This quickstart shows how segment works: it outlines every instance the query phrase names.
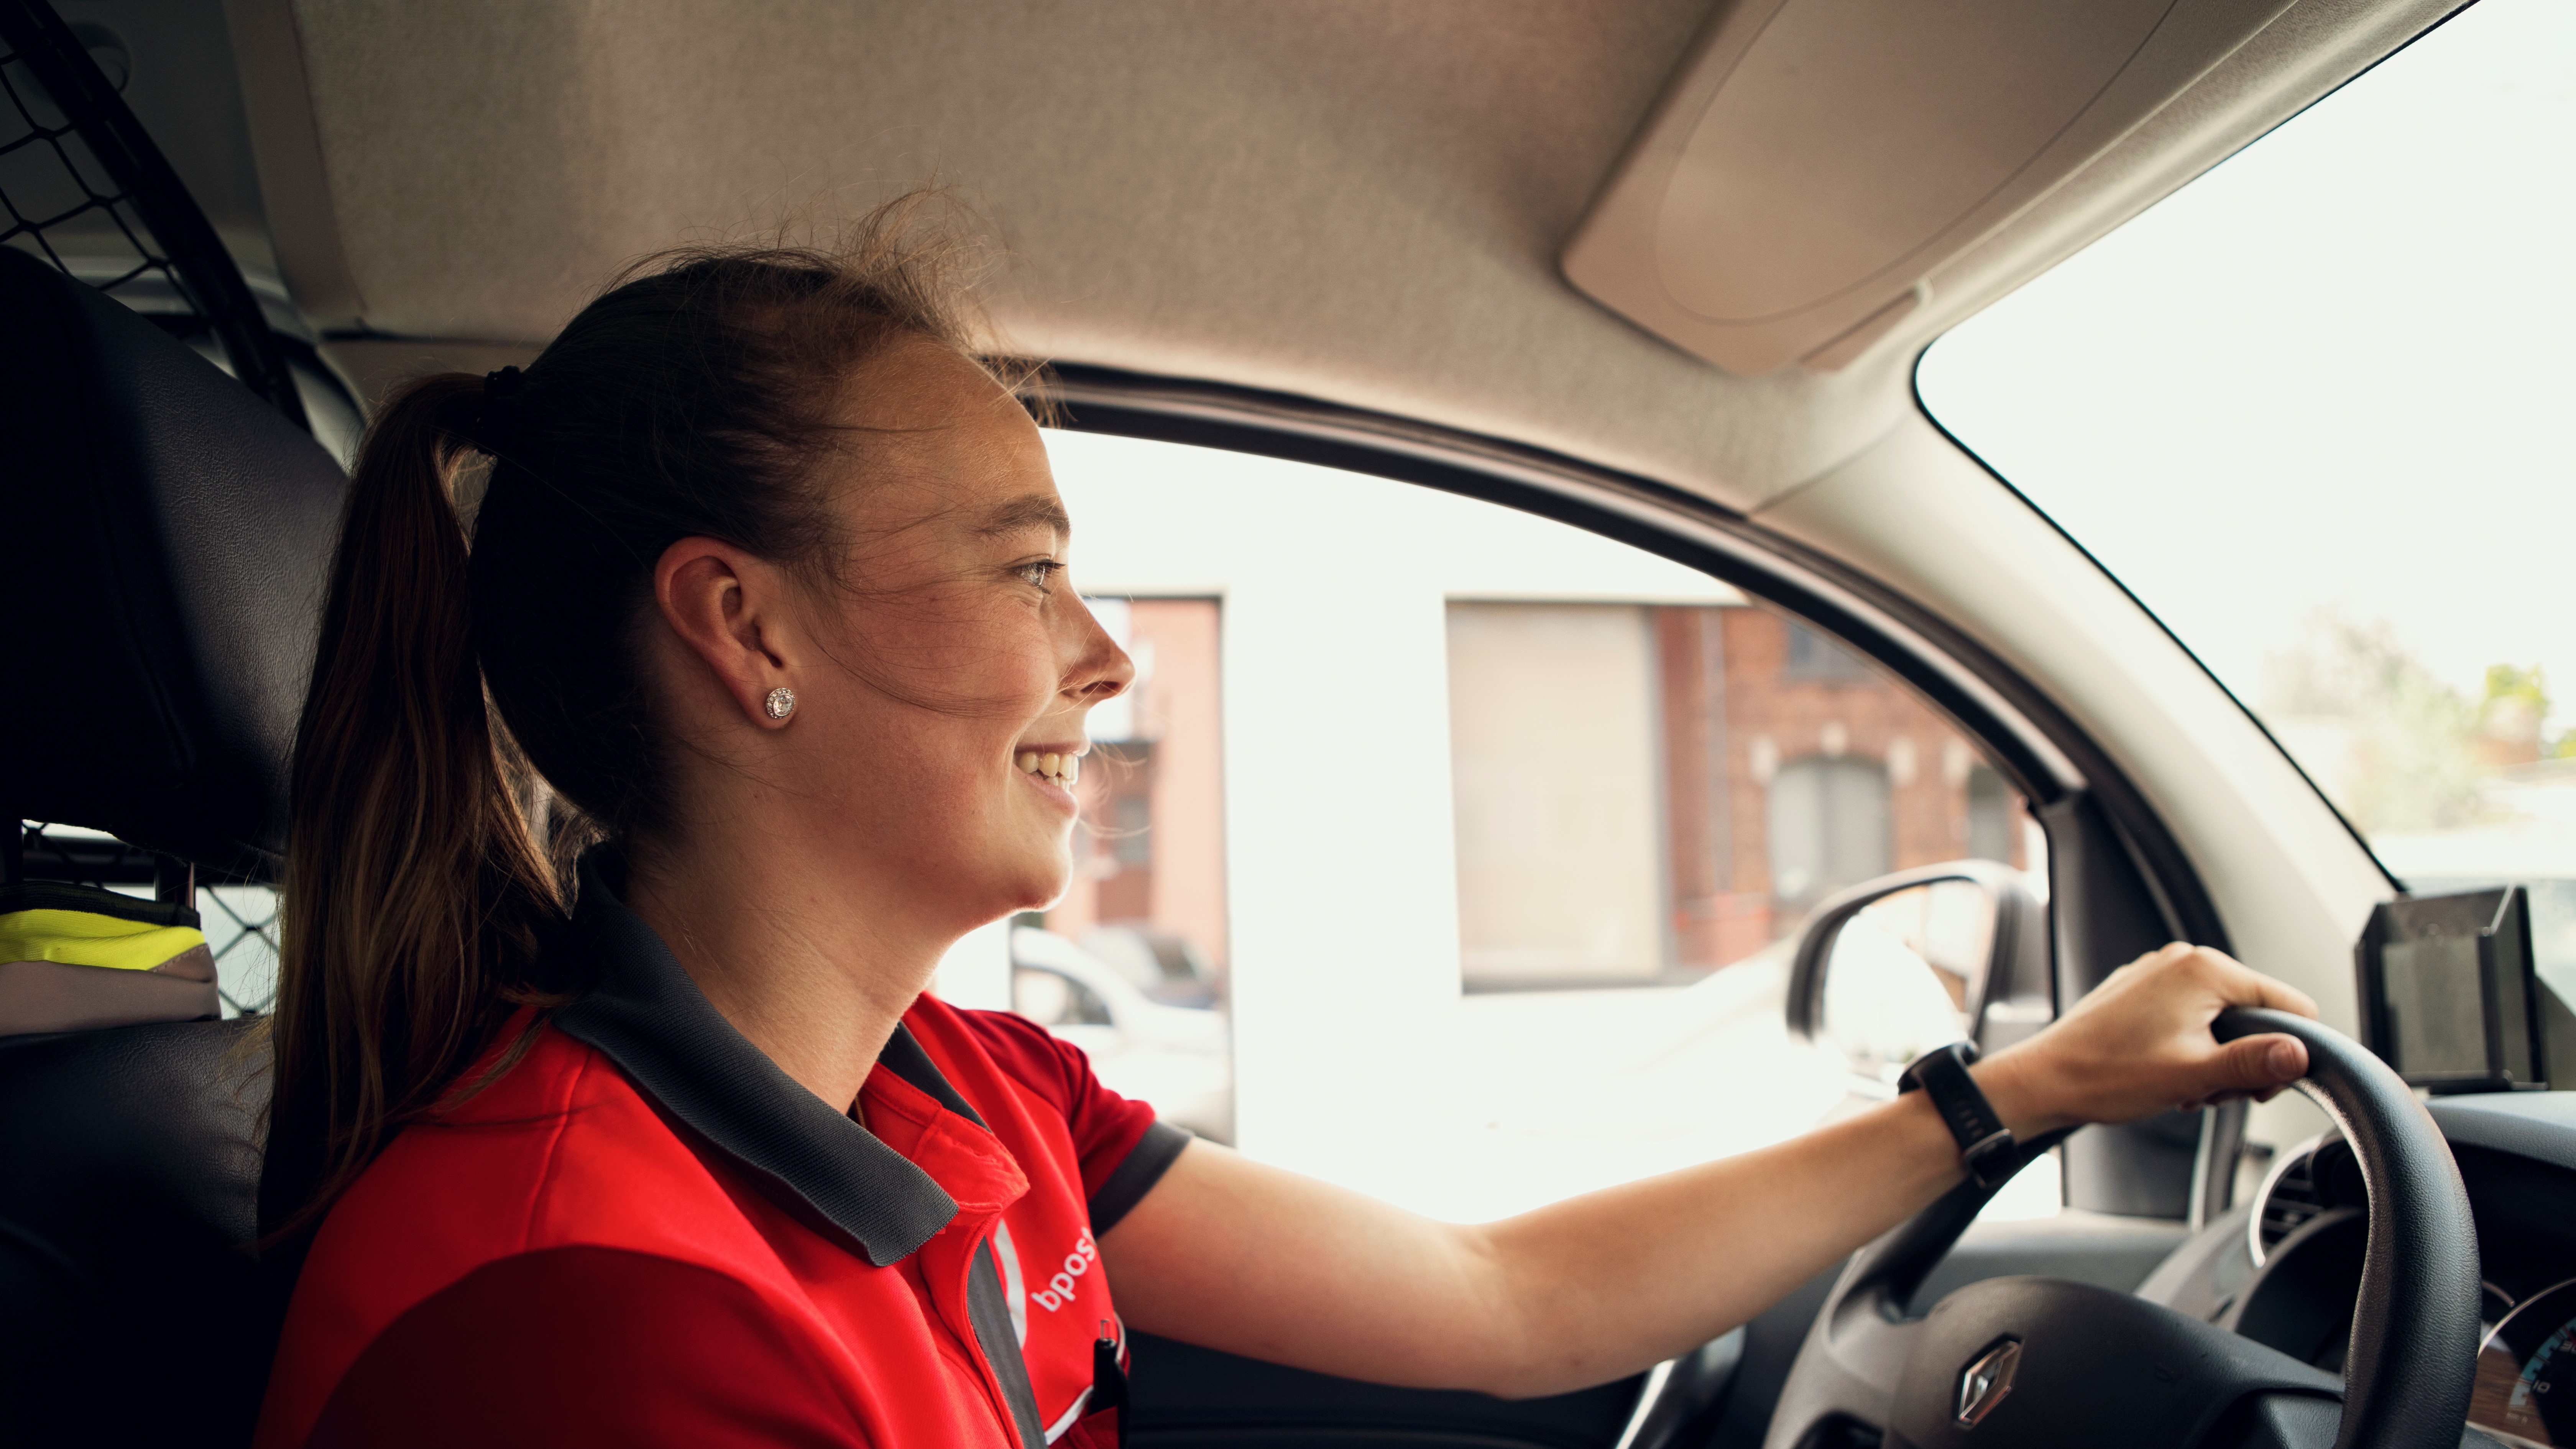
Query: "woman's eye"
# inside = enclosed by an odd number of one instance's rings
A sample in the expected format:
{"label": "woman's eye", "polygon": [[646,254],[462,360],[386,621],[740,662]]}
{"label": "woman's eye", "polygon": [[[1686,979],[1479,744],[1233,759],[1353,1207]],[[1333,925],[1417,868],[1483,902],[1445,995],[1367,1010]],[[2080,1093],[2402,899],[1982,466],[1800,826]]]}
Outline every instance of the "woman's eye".
{"label": "woman's eye", "polygon": [[1060,562],[1049,560],[1040,560],[1016,566],[1013,572],[1024,581],[1042,590],[1046,588],[1051,577],[1064,566]]}

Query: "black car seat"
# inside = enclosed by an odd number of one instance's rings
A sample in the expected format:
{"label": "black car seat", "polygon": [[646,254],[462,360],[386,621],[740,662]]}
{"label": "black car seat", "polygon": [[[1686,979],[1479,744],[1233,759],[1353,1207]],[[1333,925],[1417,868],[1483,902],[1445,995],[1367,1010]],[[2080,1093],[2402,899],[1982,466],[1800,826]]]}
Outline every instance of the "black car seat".
{"label": "black car seat", "polygon": [[[89,826],[233,879],[274,880],[283,847],[286,771],[344,479],[330,454],[219,369],[131,312],[19,250],[0,251],[0,525],[13,604],[0,683],[0,794],[25,818]],[[266,1376],[283,1284],[265,1281],[252,1252],[266,1079],[255,1022],[239,1018],[0,1037],[0,1444],[223,1445],[247,1442]]]}

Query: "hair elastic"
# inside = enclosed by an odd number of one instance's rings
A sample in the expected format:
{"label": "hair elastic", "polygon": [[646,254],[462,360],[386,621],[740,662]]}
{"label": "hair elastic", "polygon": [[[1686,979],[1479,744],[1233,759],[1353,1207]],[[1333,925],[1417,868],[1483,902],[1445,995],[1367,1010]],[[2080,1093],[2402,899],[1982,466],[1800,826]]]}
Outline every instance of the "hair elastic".
{"label": "hair elastic", "polygon": [[497,446],[511,429],[517,398],[523,388],[525,376],[521,369],[512,364],[485,375],[480,407],[472,432],[475,447],[486,453],[496,453]]}

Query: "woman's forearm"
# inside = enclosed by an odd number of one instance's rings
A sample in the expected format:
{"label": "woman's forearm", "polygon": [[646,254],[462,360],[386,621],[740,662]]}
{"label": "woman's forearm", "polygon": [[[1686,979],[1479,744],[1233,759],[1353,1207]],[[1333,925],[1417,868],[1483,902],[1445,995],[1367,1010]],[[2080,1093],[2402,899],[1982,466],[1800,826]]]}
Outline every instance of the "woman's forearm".
{"label": "woman's forearm", "polygon": [[1421,1387],[1470,1388],[1516,1397],[1569,1390],[1639,1371],[1745,1321],[1817,1271],[1915,1211],[1960,1177],[1958,1150],[1930,1107],[1910,1096],[1770,1148],[1574,1198],[1491,1225],[1444,1224],[1205,1145],[1191,1147],[1159,1187],[1102,1241],[1124,1316],[1138,1327],[1258,1358],[1371,1381]]}
{"label": "woman's forearm", "polygon": [[[1809,1278],[1913,1215],[1963,1179],[1960,1147],[1925,1096],[1912,1093],[1770,1147],[1564,1201],[1502,1222],[1457,1230],[1478,1237],[1512,1304],[1534,1309],[1519,1349],[1495,1365],[1505,1377],[1473,1385],[1496,1393],[1547,1393],[1604,1381],[1687,1351],[1753,1318]],[[2043,1104],[2047,1091],[2009,1058],[1980,1065],[1972,1073],[2004,1124],[2023,1140],[2065,1123]]]}
{"label": "woman's forearm", "polygon": [[1514,1396],[1564,1391],[1620,1376],[1695,1347],[1757,1315],[1804,1281],[1910,1216],[1961,1180],[1960,1153],[1947,1130],[1921,1096],[1907,1096],[1769,1148],[1575,1198],[1490,1225],[1455,1230],[1479,1240],[1511,1306],[1516,1342],[1481,1365],[1459,1365],[1462,1385]]}

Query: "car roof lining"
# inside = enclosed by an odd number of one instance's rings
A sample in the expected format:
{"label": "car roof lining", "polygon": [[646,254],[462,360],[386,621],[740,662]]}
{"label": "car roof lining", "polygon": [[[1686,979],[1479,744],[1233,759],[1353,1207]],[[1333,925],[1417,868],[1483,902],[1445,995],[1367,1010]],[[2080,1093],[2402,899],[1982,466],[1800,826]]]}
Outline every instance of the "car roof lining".
{"label": "car roof lining", "polygon": [[822,223],[926,177],[956,182],[1006,254],[985,294],[1010,342],[1068,362],[1298,394],[1563,453],[1751,511],[1854,456],[1914,407],[1907,376],[1922,345],[2438,22],[2454,0],[2301,0],[2165,107],[2014,216],[1929,269],[1921,302],[1836,370],[1732,376],[1617,318],[1566,284],[1558,257],[1714,15],[1706,0],[1421,0],[1400,7],[1346,0],[1295,7],[857,6],[802,0],[714,11],[679,0],[602,7],[538,0],[503,8],[360,5],[347,0],[226,0],[280,271],[317,322],[374,355],[339,359],[368,381],[432,362],[449,342],[488,356],[539,343],[625,261],[690,238],[747,234],[787,216]]}

